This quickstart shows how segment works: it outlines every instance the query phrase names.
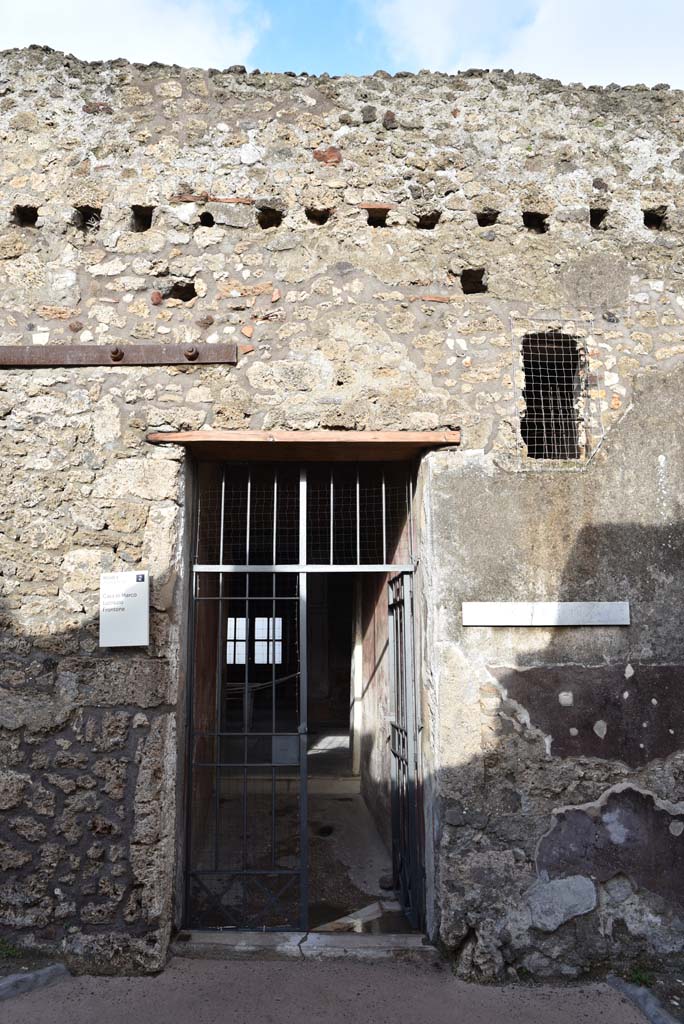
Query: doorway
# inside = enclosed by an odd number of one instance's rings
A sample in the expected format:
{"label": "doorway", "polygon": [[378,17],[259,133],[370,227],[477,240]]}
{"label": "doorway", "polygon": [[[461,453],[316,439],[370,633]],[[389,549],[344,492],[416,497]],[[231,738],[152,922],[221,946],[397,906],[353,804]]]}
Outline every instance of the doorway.
{"label": "doorway", "polygon": [[413,669],[411,580],[413,575],[412,474],[407,464],[205,464],[198,465],[193,550],[192,628],[185,919],[188,927],[206,929],[374,931],[422,927],[422,838],[420,804],[420,730]]}

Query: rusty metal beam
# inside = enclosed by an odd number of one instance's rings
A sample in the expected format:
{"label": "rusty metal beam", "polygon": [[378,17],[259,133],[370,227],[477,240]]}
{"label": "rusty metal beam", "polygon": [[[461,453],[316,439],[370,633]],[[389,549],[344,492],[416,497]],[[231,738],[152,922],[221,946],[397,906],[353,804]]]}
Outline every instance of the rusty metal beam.
{"label": "rusty metal beam", "polygon": [[238,349],[235,343],[202,344],[198,345],[151,343],[144,344],[98,345],[85,344],[0,346],[0,368],[41,368],[102,366],[106,365],[129,366],[238,364]]}

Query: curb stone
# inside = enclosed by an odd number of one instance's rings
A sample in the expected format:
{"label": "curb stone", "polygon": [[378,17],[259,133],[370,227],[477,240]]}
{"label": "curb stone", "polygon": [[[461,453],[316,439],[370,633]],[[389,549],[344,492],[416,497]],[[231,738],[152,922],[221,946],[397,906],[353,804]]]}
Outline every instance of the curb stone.
{"label": "curb stone", "polygon": [[647,988],[628,982],[621,978],[611,975],[607,979],[608,984],[626,997],[641,1011],[651,1024],[679,1024],[679,1021],[663,1008],[656,996]]}
{"label": "curb stone", "polygon": [[32,971],[10,975],[0,979],[0,1001],[30,992],[37,989],[47,987],[71,975],[63,964],[51,964],[51,965]]}

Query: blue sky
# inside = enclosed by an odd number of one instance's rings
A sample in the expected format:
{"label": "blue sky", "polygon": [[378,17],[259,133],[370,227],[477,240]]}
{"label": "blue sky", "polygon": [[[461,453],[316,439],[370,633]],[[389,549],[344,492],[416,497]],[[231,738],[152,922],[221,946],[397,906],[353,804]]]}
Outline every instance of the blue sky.
{"label": "blue sky", "polygon": [[684,0],[520,0],[247,0],[116,0],[116,17],[101,0],[21,0],[5,4],[0,25],[0,49],[40,42],[87,59],[117,58],[219,68],[238,63],[267,70],[365,74],[383,67],[386,71],[431,69],[451,72],[470,67],[503,67],[586,84],[668,83],[684,88],[684,62],[681,55],[684,36]]}
{"label": "blue sky", "polygon": [[[268,3],[264,0],[262,10],[268,13],[270,28],[264,32],[252,54],[253,65],[270,70],[365,74],[381,68],[388,70],[419,70],[416,60],[418,55],[411,41],[413,31],[403,32],[401,9],[414,7],[417,12],[426,9],[420,0],[411,5],[388,3],[365,3],[360,0],[339,0],[335,3],[300,0],[294,3],[278,0]],[[455,59],[459,46],[459,36],[464,42],[489,36],[490,45],[503,45],[514,29],[532,21],[536,5],[530,0],[484,2],[478,10],[467,11],[467,30],[463,5],[457,2],[433,4],[438,23],[433,30],[430,15],[419,19],[425,27],[426,41],[447,24],[450,31],[446,37],[443,33],[444,53],[439,63]],[[436,54],[440,52],[437,39],[431,38]],[[401,27],[394,33],[390,27],[398,21]]]}

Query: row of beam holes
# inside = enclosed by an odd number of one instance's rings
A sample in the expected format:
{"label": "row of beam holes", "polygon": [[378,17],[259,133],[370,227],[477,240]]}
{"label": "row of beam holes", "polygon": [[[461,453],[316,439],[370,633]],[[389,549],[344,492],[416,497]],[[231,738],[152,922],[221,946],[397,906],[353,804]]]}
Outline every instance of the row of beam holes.
{"label": "row of beam holes", "polygon": [[[85,233],[99,229],[102,209],[86,205],[75,207],[75,222],[77,227]],[[132,205],[130,227],[133,232],[145,232],[151,228],[154,206]],[[663,205],[643,210],[643,223],[648,229],[660,231],[668,229],[667,207]],[[12,211],[11,222],[21,227],[37,227],[38,207],[17,204]],[[524,211],[522,217],[524,226],[533,233],[543,234],[549,231],[549,215],[536,211]],[[280,226],[284,216],[281,211],[270,207],[260,207],[256,213],[257,222],[263,230]],[[387,227],[388,208],[367,209],[367,223],[374,228]],[[326,224],[332,213],[332,209],[307,207],[304,212],[310,222],[320,226]],[[605,229],[608,208],[592,207],[590,211],[590,224],[593,229]],[[417,229],[433,230],[442,216],[438,210],[418,216]],[[476,213],[477,222],[480,227],[492,226],[497,223],[499,212],[489,207]],[[214,218],[210,212],[205,211],[200,214],[199,222],[201,226],[214,227]]]}
{"label": "row of beam holes", "polygon": [[[549,214],[536,211],[523,211],[522,218],[524,227],[532,233],[543,234],[549,231]],[[667,219],[667,206],[661,206],[643,210],[643,224],[651,230],[667,230],[669,226]],[[605,230],[607,224],[608,208],[592,207],[589,212],[590,216],[590,227]],[[368,209],[368,224],[372,227],[387,227],[388,208]],[[487,227],[495,225],[498,221],[499,211],[490,208],[486,208],[476,213],[478,226]],[[419,216],[417,224],[418,229],[434,229],[441,217],[439,210]]]}

